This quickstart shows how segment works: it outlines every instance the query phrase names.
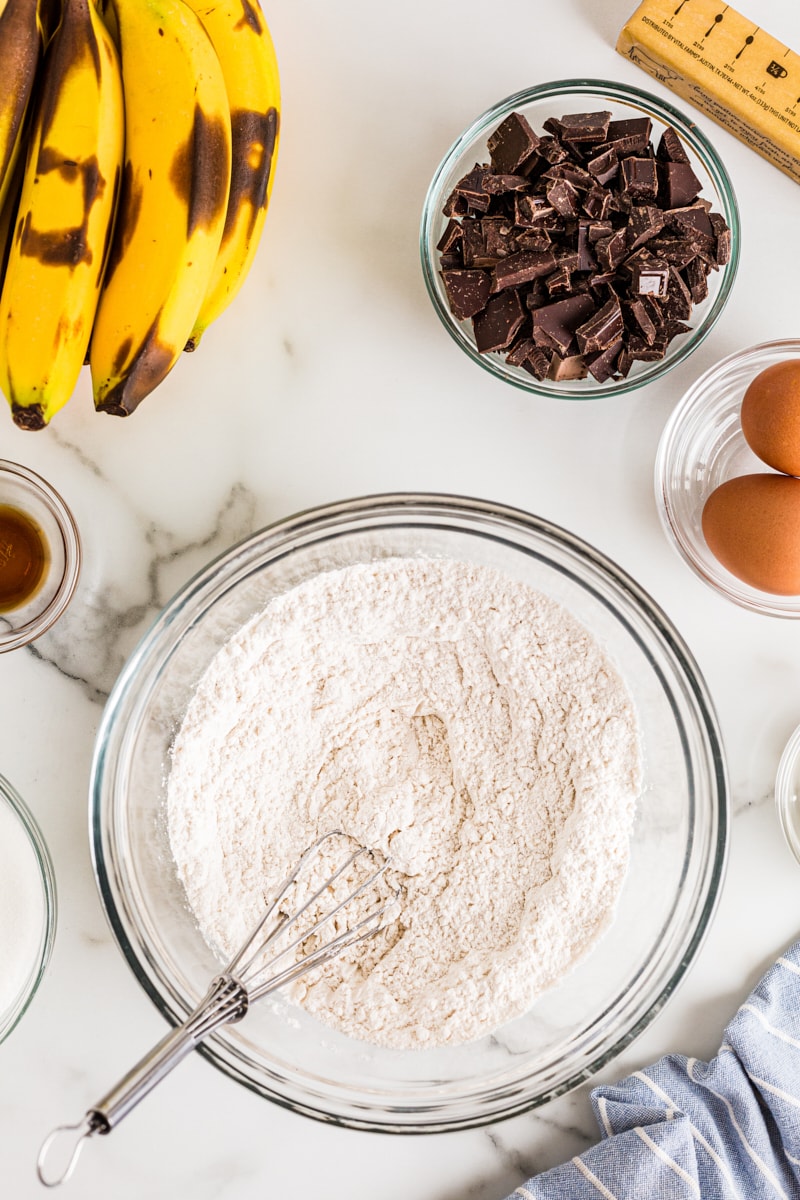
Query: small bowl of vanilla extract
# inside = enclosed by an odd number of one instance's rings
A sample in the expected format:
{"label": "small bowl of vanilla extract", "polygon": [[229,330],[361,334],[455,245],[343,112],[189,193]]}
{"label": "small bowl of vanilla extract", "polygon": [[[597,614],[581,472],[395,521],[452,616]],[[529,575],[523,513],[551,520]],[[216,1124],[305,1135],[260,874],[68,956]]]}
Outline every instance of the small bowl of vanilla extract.
{"label": "small bowl of vanilla extract", "polygon": [[22,465],[0,459],[0,653],[29,644],[46,632],[63,613],[72,598],[79,577],[81,561],[80,537],[73,515],[60,495],[46,480]]}

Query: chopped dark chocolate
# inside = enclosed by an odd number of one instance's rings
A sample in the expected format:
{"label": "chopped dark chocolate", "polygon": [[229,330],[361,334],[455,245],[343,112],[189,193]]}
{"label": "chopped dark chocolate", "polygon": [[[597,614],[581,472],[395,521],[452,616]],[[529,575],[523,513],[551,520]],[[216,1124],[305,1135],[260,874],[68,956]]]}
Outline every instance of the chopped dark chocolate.
{"label": "chopped dark chocolate", "polygon": [[583,295],[577,295],[549,304],[544,305],[533,311],[533,329],[534,339],[538,345],[546,344],[565,354],[569,351],[574,342],[575,331],[582,322],[586,320],[595,307],[590,297]]}
{"label": "chopped dark chocolate", "polygon": [[546,194],[549,204],[561,215],[565,217],[576,217],[580,209],[580,198],[577,190],[567,179],[557,179],[549,184]]}
{"label": "chopped dark chocolate", "polygon": [[689,163],[689,157],[676,131],[669,125],[664,130],[660,138],[656,151],[656,156],[659,160],[682,163]]}
{"label": "chopped dark chocolate", "polygon": [[494,269],[493,291],[498,291],[510,287],[518,287],[539,277],[549,275],[557,264],[552,250],[539,253],[528,251],[518,251],[497,263]]}
{"label": "chopped dark chocolate", "polygon": [[484,212],[488,211],[491,201],[490,197],[483,187],[484,181],[489,172],[489,168],[476,164],[472,170],[460,180],[455,189],[455,193],[463,199],[469,208]]}
{"label": "chopped dark chocolate", "polygon": [[510,192],[523,191],[529,187],[529,181],[526,176],[514,174],[497,174],[487,173],[482,184],[483,190],[489,195],[500,195]]}
{"label": "chopped dark chocolate", "polygon": [[574,380],[585,378],[588,373],[587,365],[582,355],[572,355],[564,357],[555,352],[551,360],[547,378],[555,381]]}
{"label": "chopped dark chocolate", "polygon": [[583,200],[583,210],[589,217],[599,220],[604,220],[609,212],[611,203],[611,193],[603,187],[596,185],[588,191]]}
{"label": "chopped dark chocolate", "polygon": [[471,320],[479,353],[502,353],[509,365],[540,379],[571,380],[591,375],[599,384],[626,377],[636,361],[653,362],[663,358],[672,339],[686,332],[693,308],[709,297],[709,274],[731,260],[731,232],[724,218],[700,192],[700,184],[677,133],[668,127],[653,148],[651,122],[645,117],[614,121],[605,112],[574,114],[546,120],[540,137],[520,113],[509,115],[488,138],[490,163],[476,163],[454,187],[442,210],[448,218],[438,242],[441,277],[448,304],[457,320]]}
{"label": "chopped dark chocolate", "polygon": [[[558,133],[562,141],[598,143],[606,140],[611,116],[611,112],[604,111],[600,112],[573,114],[564,116],[554,124],[558,127],[551,132]],[[544,122],[546,129],[549,123]]]}
{"label": "chopped dark chocolate", "polygon": [[652,127],[652,120],[646,117],[616,120],[609,123],[606,138],[607,142],[617,147],[620,154],[641,154],[646,151],[650,142]]}
{"label": "chopped dark chocolate", "polygon": [[454,315],[461,320],[473,317],[485,307],[490,296],[492,283],[490,275],[485,270],[443,270],[442,278],[449,305]]}
{"label": "chopped dark chocolate", "polygon": [[517,291],[513,289],[508,289],[488,299],[484,309],[472,318],[477,350],[482,353],[504,349],[509,345],[524,322],[526,314]]}
{"label": "chopped dark chocolate", "polygon": [[619,337],[603,350],[591,355],[586,355],[585,360],[590,374],[599,382],[605,382],[614,376],[618,357],[623,346],[623,338]]}
{"label": "chopped dark chocolate", "polygon": [[664,228],[665,218],[663,211],[654,205],[644,205],[631,208],[630,220],[627,229],[626,239],[630,249],[635,249],[654,237]]}
{"label": "chopped dark chocolate", "polygon": [[437,245],[437,249],[442,253],[446,253],[451,250],[456,243],[461,241],[462,235],[461,226],[459,222],[451,218],[448,223]]}
{"label": "chopped dark chocolate", "polygon": [[731,250],[731,232],[721,214],[710,212],[709,218],[715,238],[715,249],[714,262],[716,266],[722,266],[730,262]]}
{"label": "chopped dark chocolate", "polygon": [[608,237],[599,239],[595,245],[595,251],[599,264],[604,270],[613,272],[623,261],[628,253],[626,230],[622,228],[617,230]]}
{"label": "chopped dark chocolate", "polygon": [[707,298],[709,290],[705,265],[699,257],[695,257],[684,268],[683,275],[694,304],[700,303]]}
{"label": "chopped dark chocolate", "polygon": [[664,206],[672,209],[691,204],[697,197],[703,186],[688,162],[667,162],[658,162],[657,169],[659,185],[664,197]]}
{"label": "chopped dark chocolate", "polygon": [[518,168],[536,153],[540,140],[525,117],[520,113],[514,112],[509,115],[488,138],[487,144],[493,169],[502,174],[512,174],[517,172]]}
{"label": "chopped dark chocolate", "polygon": [[605,185],[617,176],[619,169],[619,157],[616,150],[612,148],[589,160],[587,164],[587,172],[601,184]]}
{"label": "chopped dark chocolate", "polygon": [[670,265],[660,260],[643,257],[630,263],[631,273],[631,292],[640,295],[647,295],[661,298],[667,296],[670,274]]}
{"label": "chopped dark chocolate", "polygon": [[610,345],[623,337],[624,323],[619,299],[614,296],[585,322],[576,329],[575,334],[580,351],[583,355],[607,350]]}
{"label": "chopped dark chocolate", "polygon": [[658,180],[655,161],[649,157],[638,157],[630,156],[621,160],[621,167],[622,187],[634,203],[645,203],[656,200],[658,189]]}

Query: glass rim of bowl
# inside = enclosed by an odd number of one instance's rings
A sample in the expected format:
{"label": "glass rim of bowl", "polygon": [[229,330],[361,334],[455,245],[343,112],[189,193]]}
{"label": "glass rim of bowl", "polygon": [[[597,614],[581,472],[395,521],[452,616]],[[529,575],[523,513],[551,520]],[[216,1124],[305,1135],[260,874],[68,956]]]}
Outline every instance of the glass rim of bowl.
{"label": "glass rim of bowl", "polygon": [[59,492],[44,477],[20,463],[0,458],[0,482],[4,476],[18,479],[30,488],[47,509],[57,525],[62,539],[64,558],[64,570],[56,590],[47,605],[22,625],[9,629],[0,629],[0,653],[12,651],[29,644],[47,632],[63,614],[73,598],[80,575],[82,563],[82,546],[80,534],[74,515]]}
{"label": "glass rim of bowl", "polygon": [[[712,364],[689,385],[670,413],[664,426],[656,449],[653,472],[656,505],[660,522],[669,543],[692,572],[717,595],[741,608],[761,615],[791,620],[800,618],[800,597],[792,597],[760,591],[738,579],[717,562],[709,549],[707,563],[695,547],[677,513],[670,481],[681,439],[691,418],[712,401],[717,387],[737,369],[764,356],[792,356],[800,359],[800,338],[782,338],[760,342],[730,353]],[[760,463],[763,473],[777,473],[765,463]]]}
{"label": "glass rim of bowl", "polygon": [[[719,900],[727,860],[729,823],[727,770],[718,722],[708,687],[686,643],[657,603],[624,569],[583,539],[546,519],[509,506],[462,496],[431,493],[387,493],[364,496],[307,509],[265,526],[216,556],[173,596],[140,641],[120,673],[107,702],[96,737],[89,788],[90,843],[96,882],[109,926],[135,978],[164,1017],[173,1024],[184,1018],[189,1007],[174,980],[165,980],[158,957],[136,924],[122,877],[123,861],[115,841],[112,806],[118,787],[122,739],[146,709],[146,691],[176,647],[158,645],[172,631],[193,625],[192,604],[226,594],[254,568],[265,539],[283,557],[293,549],[285,541],[305,538],[304,547],[335,536],[338,522],[373,520],[402,524],[404,517],[430,517],[437,530],[448,517],[484,521],[482,529],[467,528],[468,534],[497,539],[524,553],[541,556],[509,539],[513,528],[547,537],[592,571],[610,583],[660,639],[691,702],[692,714],[704,739],[704,762],[711,784],[705,810],[708,847],[691,888],[691,920],[681,925],[680,951],[659,976],[657,995],[648,995],[632,1021],[608,1034],[606,1025],[594,1033],[595,1055],[588,1067],[583,1064],[533,1097],[513,1083],[496,1087],[488,1094],[470,1092],[460,1099],[460,1110],[452,1099],[417,1106],[409,1117],[402,1104],[382,1107],[354,1101],[346,1113],[324,1107],[331,1094],[322,1085],[283,1093],[247,1074],[242,1053],[216,1038],[198,1047],[199,1052],[225,1074],[270,1101],[307,1116],[349,1128],[390,1133],[440,1132],[469,1128],[523,1113],[571,1090],[610,1062],[648,1026],[683,980],[704,941]],[[144,669],[143,691],[136,692],[136,683],[141,665]],[[581,1048],[589,1036],[583,1031],[572,1039]],[[653,653],[642,643],[640,649],[650,663]],[[629,635],[631,618],[618,617]],[[608,600],[593,592],[608,607]]]}
{"label": "glass rim of bowl", "polygon": [[793,782],[797,775],[800,762],[800,724],[794,729],[786,743],[780,757],[775,779],[775,803],[782,832],[787,846],[796,862],[800,864],[800,828],[792,813],[794,788]]}
{"label": "glass rim of bowl", "polygon": [[0,1044],[4,1041],[17,1026],[32,1002],[43,979],[52,954],[56,931],[58,906],[55,874],[51,857],[39,824],[17,790],[4,775],[0,774],[0,803],[5,803],[18,820],[25,833],[34,853],[42,886],[44,905],[44,917],[41,940],[36,959],[36,966],[16,1001],[6,1014],[0,1014],[0,1022],[5,1015],[5,1023],[0,1023]]}
{"label": "glass rim of bowl", "polygon": [[[529,393],[567,400],[588,401],[628,394],[667,375],[699,347],[717,323],[727,303],[738,272],[740,253],[740,221],[738,204],[731,179],[718,152],[693,120],[670,102],[636,86],[615,81],[586,77],[556,80],[517,91],[492,105],[471,122],[451,145],[437,167],[426,192],[418,237],[423,277],[428,295],[440,320],[454,342],[477,364],[496,378]],[[504,114],[535,101],[568,95],[604,95],[619,103],[635,107],[676,128],[682,140],[688,143],[710,176],[722,204],[731,233],[731,257],[721,270],[720,284],[712,304],[699,325],[679,340],[676,351],[632,376],[600,384],[588,381],[541,381],[526,373],[513,374],[502,360],[479,352],[450,311],[437,282],[434,231],[445,198],[442,187],[458,157],[480,136],[491,131],[491,126]]]}

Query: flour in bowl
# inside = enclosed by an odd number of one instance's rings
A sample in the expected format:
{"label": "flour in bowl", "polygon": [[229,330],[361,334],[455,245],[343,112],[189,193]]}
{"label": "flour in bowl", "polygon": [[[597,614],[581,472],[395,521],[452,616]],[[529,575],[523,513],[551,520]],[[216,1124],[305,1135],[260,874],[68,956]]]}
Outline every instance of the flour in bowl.
{"label": "flour in bowl", "polygon": [[275,599],[218,652],[196,689],[174,745],[167,797],[169,834],[178,873],[206,941],[225,958],[237,949],[262,912],[264,894],[290,871],[305,847],[334,828],[391,856],[388,879],[400,889],[400,916],[389,928],[295,985],[290,998],[324,1022],[353,1037],[390,1047],[423,1047],[472,1041],[524,1012],[595,944],[611,921],[625,875],[641,769],[637,720],[626,686],[592,635],[558,603],[494,568],[449,560],[396,558],[321,573]]}

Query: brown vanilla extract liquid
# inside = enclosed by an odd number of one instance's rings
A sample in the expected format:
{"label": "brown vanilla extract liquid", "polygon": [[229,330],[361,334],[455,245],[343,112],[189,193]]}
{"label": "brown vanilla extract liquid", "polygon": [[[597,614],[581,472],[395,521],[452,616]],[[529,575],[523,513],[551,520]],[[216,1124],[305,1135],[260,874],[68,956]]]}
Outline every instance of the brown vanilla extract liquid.
{"label": "brown vanilla extract liquid", "polygon": [[47,543],[38,525],[22,511],[10,505],[0,504],[0,613],[9,612],[24,605],[36,592],[43,579],[48,559]]}

